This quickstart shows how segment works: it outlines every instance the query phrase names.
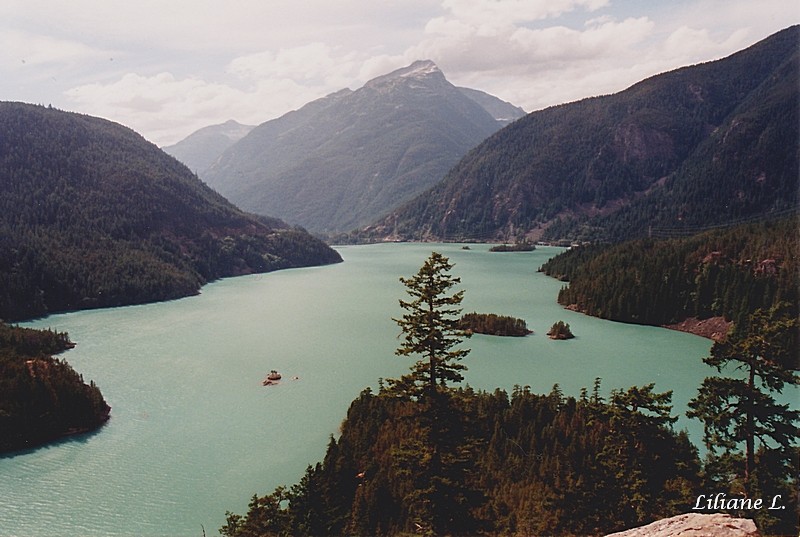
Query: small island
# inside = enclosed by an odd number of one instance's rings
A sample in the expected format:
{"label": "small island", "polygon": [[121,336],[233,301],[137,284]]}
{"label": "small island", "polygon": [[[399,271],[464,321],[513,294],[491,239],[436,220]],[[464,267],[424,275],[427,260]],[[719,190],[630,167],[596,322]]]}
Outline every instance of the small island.
{"label": "small island", "polygon": [[575,337],[571,331],[569,324],[560,320],[555,323],[551,327],[547,334],[551,339],[558,340],[562,340],[571,339]]}
{"label": "small island", "polygon": [[489,252],[527,252],[535,250],[535,245],[527,241],[523,241],[521,242],[517,242],[513,244],[507,244],[507,243],[496,245],[490,248]]}
{"label": "small island", "polygon": [[460,320],[460,328],[470,333],[477,333],[489,335],[521,337],[533,333],[532,331],[527,328],[526,322],[522,319],[494,314],[481,314],[473,312],[463,315]]}

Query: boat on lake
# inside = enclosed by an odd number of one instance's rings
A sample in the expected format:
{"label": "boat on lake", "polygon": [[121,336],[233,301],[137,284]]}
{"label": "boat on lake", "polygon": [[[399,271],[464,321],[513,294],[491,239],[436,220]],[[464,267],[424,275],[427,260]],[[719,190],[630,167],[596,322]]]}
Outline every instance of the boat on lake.
{"label": "boat on lake", "polygon": [[282,378],[281,374],[275,370],[271,370],[270,372],[262,383],[262,385],[266,386],[270,385],[275,384]]}

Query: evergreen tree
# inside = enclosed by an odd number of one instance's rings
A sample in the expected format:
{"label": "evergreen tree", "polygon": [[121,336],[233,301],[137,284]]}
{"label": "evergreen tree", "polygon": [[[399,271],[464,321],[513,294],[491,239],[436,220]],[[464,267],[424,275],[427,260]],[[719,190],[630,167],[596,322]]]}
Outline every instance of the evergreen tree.
{"label": "evergreen tree", "polygon": [[403,342],[396,352],[398,356],[419,355],[423,357],[412,368],[412,372],[398,380],[390,379],[389,384],[413,396],[427,395],[434,396],[439,388],[463,380],[461,373],[465,368],[459,361],[469,353],[469,349],[454,349],[469,334],[460,327],[459,316],[461,312],[460,305],[464,294],[463,290],[447,295],[452,287],[460,283],[460,279],[448,273],[453,266],[447,258],[433,251],[416,275],[410,278],[400,278],[412,300],[408,301],[400,300],[400,306],[407,312],[399,319],[394,319],[402,329]]}
{"label": "evergreen tree", "polygon": [[[800,378],[797,374],[798,324],[797,314],[785,304],[780,304],[766,311],[760,309],[749,316],[746,325],[738,328],[723,342],[715,343],[704,362],[720,371],[729,366],[744,371],[744,377],[710,377],[705,379],[697,396],[689,404],[688,416],[702,420],[705,428],[704,440],[712,458],[716,458],[718,450],[723,450],[722,460],[737,460],[736,455],[744,444],[744,466],[740,469],[746,492],[753,486],[752,479],[756,467],[757,439],[761,444],[761,448],[768,451],[777,450],[790,459],[793,444],[800,438],[800,430],[796,425],[800,417],[800,412],[790,409],[788,404],[778,404],[772,394],[781,393],[786,384],[800,385]],[[791,464],[786,463],[785,478],[791,474]]]}
{"label": "evergreen tree", "polygon": [[470,498],[479,494],[466,484],[473,462],[470,453],[473,447],[459,427],[463,417],[455,408],[454,395],[447,384],[463,381],[461,373],[466,367],[459,362],[470,350],[454,348],[471,335],[461,327],[459,306],[465,291],[449,292],[461,280],[448,273],[453,266],[447,258],[433,251],[416,275],[410,278],[400,278],[412,300],[400,300],[400,306],[407,312],[399,319],[394,319],[403,331],[403,342],[396,352],[398,356],[419,355],[423,357],[412,366],[411,373],[398,380],[389,379],[390,391],[418,400],[419,406],[410,418],[418,420],[420,435],[403,444],[396,457],[400,472],[414,477],[415,487],[403,498],[414,526],[406,529],[427,535],[464,534],[475,530],[474,521],[469,513]]}

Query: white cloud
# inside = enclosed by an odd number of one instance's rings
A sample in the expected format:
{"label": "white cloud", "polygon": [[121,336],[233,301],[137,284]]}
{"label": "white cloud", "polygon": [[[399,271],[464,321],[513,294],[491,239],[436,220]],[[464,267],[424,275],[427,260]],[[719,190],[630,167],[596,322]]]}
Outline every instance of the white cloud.
{"label": "white cloud", "polygon": [[346,52],[338,51],[323,43],[316,42],[292,48],[282,48],[277,51],[265,51],[236,58],[228,65],[228,71],[244,79],[256,80],[273,79],[288,79],[313,86],[327,87],[332,91],[351,84],[358,70],[359,58],[363,61],[364,57],[353,51]]}
{"label": "white cloud", "polygon": [[668,36],[661,49],[665,57],[677,57],[689,62],[707,61],[727,54],[744,43],[747,36],[750,32],[745,28],[737,30],[721,41],[715,41],[708,29],[704,28],[699,29],[686,26],[681,26]]}
{"label": "white cloud", "polygon": [[443,0],[442,5],[456,18],[469,24],[477,26],[489,25],[496,26],[502,26],[557,17],[565,13],[580,9],[594,11],[609,4],[609,0],[496,0],[492,1],[480,0]]}
{"label": "white cloud", "polygon": [[295,0],[146,0],[129,1],[89,0],[3,0],[0,4],[0,26],[6,24],[24,28],[29,27],[46,28],[55,35],[83,35],[98,43],[172,50],[238,53],[278,48],[287,44],[291,46],[316,40],[348,42],[353,46],[369,46],[385,41],[388,36],[406,32],[410,13],[424,13],[439,6],[437,0],[372,1],[358,0],[306,0],[299,2]]}
{"label": "white cloud", "polygon": [[249,124],[257,124],[276,117],[340,88],[326,85],[306,85],[287,77],[259,78],[248,88],[242,89],[230,84],[215,83],[197,78],[179,78],[170,73],[164,72],[151,76],[130,73],[111,83],[93,83],[72,88],[66,92],[76,110],[107,118],[126,125],[143,134],[151,141],[161,146],[173,144],[199,128],[233,119]]}
{"label": "white cloud", "polygon": [[437,21],[429,27],[430,37],[412,49],[417,57],[430,57],[437,61],[446,73],[454,78],[476,79],[502,76],[506,81],[515,79],[528,84],[535,77],[549,76],[551,71],[562,71],[584,70],[594,66],[587,66],[585,62],[619,59],[619,55],[624,55],[634,48],[652,33],[654,23],[645,17],[617,22],[610,20],[598,20],[583,29],[573,29],[562,26],[553,26],[537,29],[518,26],[505,33],[489,36],[480,34],[478,27]]}
{"label": "white cloud", "polygon": [[675,3],[599,0],[360,0],[325,1],[263,0],[144,0],[126,3],[106,0],[3,0],[0,4],[0,97],[41,102],[109,118],[129,125],[160,145],[175,142],[198,128],[229,119],[258,124],[346,86],[355,89],[368,80],[421,58],[435,61],[453,83],[485,90],[531,110],[583,97],[617,91],[657,72],[728,55],[800,19],[793,0],[696,0]]}
{"label": "white cloud", "polygon": [[61,39],[45,35],[38,35],[20,31],[7,29],[0,33],[0,49],[4,50],[0,58],[0,64],[4,68],[24,66],[33,67],[38,67],[50,65],[70,65],[89,60],[107,59],[114,54],[107,51],[94,49],[79,41],[68,39]]}
{"label": "white cloud", "polygon": [[[732,53],[792,23],[791,18],[778,22],[774,14],[791,13],[786,0],[764,0],[759,14],[747,1],[726,2],[723,6],[719,0],[709,0],[654,9],[629,10],[632,16],[619,19],[603,7],[612,6],[606,2],[573,2],[566,0],[546,3],[530,2],[524,7],[512,2],[481,2],[477,0],[444,0],[451,12],[428,22],[425,39],[410,49],[416,56],[434,58],[453,82],[487,91],[521,106],[529,111],[590,96],[617,92],[649,76],[682,66],[719,58]],[[578,26],[575,12],[570,17],[571,26],[543,19],[582,9],[585,23]],[[503,31],[487,32],[487,24],[502,27]],[[543,20],[533,26],[525,23],[534,19]],[[705,4],[705,10],[699,10],[697,4]]]}
{"label": "white cloud", "polygon": [[609,57],[614,54],[624,54],[650,35],[655,24],[645,17],[635,19],[631,18],[620,22],[610,20],[598,21],[582,30],[575,30],[563,27],[552,27],[541,30],[532,30],[525,28],[518,28],[511,37],[511,41],[519,45],[527,58],[546,64],[556,63],[561,64],[566,61],[581,61],[594,58]]}
{"label": "white cloud", "polygon": [[241,113],[247,96],[225,85],[209,83],[199,79],[176,79],[172,74],[164,72],[151,77],[130,73],[115,82],[86,84],[71,89],[66,93],[79,111],[91,110],[93,114],[122,123],[145,135],[155,143],[171,143],[186,135],[185,128],[199,128],[212,123],[221,118],[228,119],[237,113]]}

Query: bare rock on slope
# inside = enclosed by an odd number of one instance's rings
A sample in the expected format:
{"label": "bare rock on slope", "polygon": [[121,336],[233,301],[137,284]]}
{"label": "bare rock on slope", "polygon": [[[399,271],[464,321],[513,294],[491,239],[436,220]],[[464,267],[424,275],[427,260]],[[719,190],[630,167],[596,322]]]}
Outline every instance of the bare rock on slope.
{"label": "bare rock on slope", "polygon": [[689,513],[657,521],[648,525],[612,534],[605,537],[747,537],[759,537],[760,535],[753,521],[749,519],[735,518],[727,514],[719,513],[707,514]]}

